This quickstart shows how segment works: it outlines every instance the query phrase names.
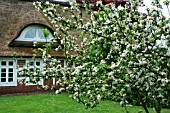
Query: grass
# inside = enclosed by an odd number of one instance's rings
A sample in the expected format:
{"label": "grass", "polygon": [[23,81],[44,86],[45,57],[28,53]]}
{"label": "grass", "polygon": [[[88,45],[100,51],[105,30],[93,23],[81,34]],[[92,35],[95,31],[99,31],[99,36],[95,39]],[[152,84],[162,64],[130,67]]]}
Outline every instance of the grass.
{"label": "grass", "polygon": [[[125,109],[121,107],[120,107],[119,103],[110,101],[101,101],[101,102],[96,108],[90,109],[85,109],[84,105],[75,101],[71,99],[69,99],[69,95],[67,94],[56,95],[54,94],[33,94],[31,95],[13,96],[0,96],[0,113],[125,113]],[[143,110],[143,113],[144,113],[144,111],[142,107],[136,106],[129,106],[128,109],[130,112],[131,113],[137,113],[139,109],[140,110]],[[170,109],[164,109],[163,108],[162,113],[170,113]],[[149,109],[150,113],[154,113],[153,109],[151,108]]]}

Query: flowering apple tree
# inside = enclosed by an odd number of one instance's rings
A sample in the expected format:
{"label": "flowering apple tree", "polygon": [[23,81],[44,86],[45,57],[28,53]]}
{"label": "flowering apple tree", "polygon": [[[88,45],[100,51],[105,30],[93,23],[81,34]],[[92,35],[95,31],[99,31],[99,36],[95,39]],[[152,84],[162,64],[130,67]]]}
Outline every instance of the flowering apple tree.
{"label": "flowering apple tree", "polygon": [[[43,53],[44,64],[53,68],[48,68],[44,71],[38,74],[34,74],[34,77],[57,78],[57,85],[61,87],[56,93],[60,93],[62,91],[68,91],[71,95],[72,98],[79,102],[81,102],[87,107],[95,107],[98,102],[102,99],[107,99],[117,101],[126,108],[126,104],[131,104],[136,102],[141,105],[142,105],[146,113],[149,113],[147,106],[152,106],[156,113],[160,113],[162,107],[169,107],[170,101],[170,25],[170,19],[168,19],[161,13],[161,6],[158,1],[152,3],[153,7],[147,10],[147,14],[143,14],[138,11],[138,8],[144,6],[142,0],[131,0],[123,5],[118,6],[112,3],[103,5],[101,1],[96,2],[98,8],[97,12],[93,10],[93,4],[87,4],[86,2],[82,2],[82,4],[73,3],[70,7],[65,7],[47,2],[35,2],[34,5],[48,17],[56,29],[55,35],[54,39],[60,40],[61,44],[56,48],[56,52],[60,50],[65,50],[65,56],[68,63],[73,62],[77,63],[75,67],[69,67],[61,68],[61,64],[57,59],[53,58],[48,54],[48,50],[52,42],[48,44],[47,48],[38,49]],[[164,3],[169,7],[169,1],[166,0]],[[24,72],[30,75],[29,71],[25,69]],[[58,12],[58,9],[63,9],[62,13]],[[76,35],[71,32],[77,32]]]}

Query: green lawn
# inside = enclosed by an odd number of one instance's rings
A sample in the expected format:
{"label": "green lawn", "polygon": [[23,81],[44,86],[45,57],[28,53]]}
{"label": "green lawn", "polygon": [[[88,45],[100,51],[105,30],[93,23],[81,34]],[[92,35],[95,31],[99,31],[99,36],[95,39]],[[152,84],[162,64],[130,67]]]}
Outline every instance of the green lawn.
{"label": "green lawn", "polygon": [[[69,95],[67,94],[56,95],[54,94],[31,94],[33,95],[14,96],[0,96],[0,113],[125,113],[125,109],[121,107],[120,107],[119,103],[110,101],[102,101],[96,108],[90,109],[85,109],[84,105],[78,103],[71,99],[69,99]],[[144,113],[144,111],[142,107],[130,106],[128,108],[130,112],[131,113],[137,113],[138,110],[143,110],[143,113]],[[163,108],[162,113],[170,113],[170,109],[164,109]],[[154,113],[152,109],[149,109],[150,113]]]}

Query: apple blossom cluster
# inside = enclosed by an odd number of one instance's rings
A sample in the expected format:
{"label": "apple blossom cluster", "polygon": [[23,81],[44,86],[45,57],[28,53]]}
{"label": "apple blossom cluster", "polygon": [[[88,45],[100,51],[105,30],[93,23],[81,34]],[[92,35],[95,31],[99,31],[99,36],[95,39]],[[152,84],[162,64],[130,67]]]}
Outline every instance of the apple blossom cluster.
{"label": "apple blossom cluster", "polygon": [[[99,8],[96,12],[92,10],[93,4],[84,4],[86,3],[79,4],[75,3],[70,7],[65,7],[47,2],[35,2],[34,4],[38,10],[42,11],[45,16],[50,20],[56,29],[55,35],[55,39],[59,39],[61,43],[55,50],[57,51],[61,49],[65,50],[65,57],[68,63],[73,62],[77,63],[75,67],[68,67],[62,68],[60,62],[56,59],[51,57],[48,51],[51,47],[45,45],[46,49],[40,49],[46,70],[36,73],[30,73],[27,68],[22,69],[25,75],[38,78],[49,78],[47,79],[57,78],[57,86],[62,87],[56,91],[57,94],[63,91],[66,91],[70,93],[72,98],[79,102],[81,102],[87,107],[95,107],[101,99],[107,99],[121,102],[121,105],[133,104],[136,101],[144,108],[146,113],[149,113],[146,107],[150,106],[154,108],[157,113],[161,113],[161,108],[170,106],[170,31],[170,20],[163,15],[161,11],[161,5],[156,1],[151,4],[155,6],[151,9],[147,8],[147,16],[138,11],[138,7],[144,6],[143,1],[141,0],[130,0],[127,4],[116,7],[116,4],[109,4],[103,5],[101,1],[96,3]],[[169,2],[165,2],[168,7]],[[77,32],[76,36],[73,32]],[[162,47],[161,43],[164,43]]]}

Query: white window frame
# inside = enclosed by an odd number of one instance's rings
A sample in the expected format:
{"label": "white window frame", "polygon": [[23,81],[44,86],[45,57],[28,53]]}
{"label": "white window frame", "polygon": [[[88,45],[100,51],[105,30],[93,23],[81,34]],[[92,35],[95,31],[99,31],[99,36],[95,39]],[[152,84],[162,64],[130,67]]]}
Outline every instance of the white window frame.
{"label": "white window frame", "polygon": [[[31,59],[26,61],[30,62],[34,62],[34,65],[32,66],[27,67],[31,69],[32,68],[33,68],[35,72],[36,63],[37,61],[40,62],[40,66],[38,66],[39,69],[43,71],[43,59],[34,59],[36,60]],[[44,85],[44,81],[45,80],[41,79],[40,80],[37,84],[29,83],[31,82],[26,83],[26,86],[33,85]],[[28,77],[26,77],[26,81],[29,81],[31,79]]]}
{"label": "white window frame", "polygon": [[[0,86],[17,86],[17,72],[16,65],[16,61],[11,58],[12,59],[6,58],[0,58]],[[13,69],[13,82],[1,82],[1,70],[2,68],[6,68],[7,70],[6,74],[7,73],[8,73],[8,69],[11,68]],[[12,61],[13,62],[13,66],[9,66],[8,63],[6,66],[2,66],[1,63],[2,61],[6,61],[4,62],[9,63],[9,61]],[[7,80],[8,78],[10,76],[7,76]],[[9,74],[7,74],[7,75],[8,75]]]}
{"label": "white window frame", "polygon": [[[26,65],[28,65],[28,68],[34,68],[35,69],[36,65],[35,65],[35,62],[39,61],[40,62],[40,66],[37,67],[40,68],[40,70],[42,70],[43,71],[43,59],[40,58],[36,58],[35,60],[31,58],[20,58],[20,59],[17,59],[17,61],[19,60],[25,60],[26,61]],[[33,84],[34,83],[26,82],[26,84],[25,84],[26,86],[30,86],[30,85],[44,85],[44,80],[43,79],[40,79],[40,81],[37,84]],[[18,77],[18,80],[22,80],[22,79],[25,79],[26,81],[29,81],[30,79],[29,77]],[[34,62],[34,65],[33,66],[29,66],[29,62]],[[17,62],[17,64],[19,63]],[[27,63],[28,63],[28,64]]]}
{"label": "white window frame", "polygon": [[[53,36],[51,32],[49,30],[49,36],[47,38],[43,38],[39,37],[39,35],[43,35],[44,34],[39,34],[38,30],[40,29],[42,29],[40,30],[45,29],[45,27],[38,25],[31,25],[27,27],[26,27],[21,33],[19,37],[16,39],[14,40],[17,41],[22,41],[31,42],[29,41],[34,42],[50,42],[51,40],[52,38],[53,40]],[[36,29],[36,36],[33,38],[25,38],[26,33],[30,30],[32,29]]]}
{"label": "white window frame", "polygon": [[[29,77],[18,77],[18,70],[17,68],[19,59],[20,60],[25,60],[26,64],[25,64],[26,66],[28,62],[33,61],[34,61],[34,65],[36,61],[39,61],[40,63],[40,67],[39,65],[40,70],[44,71],[43,63],[44,63],[43,59],[41,58],[36,58],[35,60],[31,58],[19,58],[15,59],[11,58],[0,58],[0,80],[1,78],[1,68],[7,67],[5,68],[9,69],[7,68],[13,68],[13,82],[1,82],[1,79],[0,82],[0,87],[3,86],[17,86],[18,82],[19,81],[25,79],[29,81]],[[7,66],[1,66],[1,61],[6,61],[8,63],[9,61],[13,61],[13,66],[5,67]],[[44,85],[44,82],[43,77],[37,84],[29,83],[24,84],[27,86],[32,85]],[[67,67],[66,62],[66,60],[61,58],[61,59],[59,58],[58,60],[62,60],[64,61],[64,65],[63,68]],[[53,85],[55,85],[56,80],[57,79],[53,78]],[[75,62],[73,62],[73,66],[75,66]],[[35,64],[33,67],[31,66],[32,67],[27,67],[30,68],[34,68]]]}

